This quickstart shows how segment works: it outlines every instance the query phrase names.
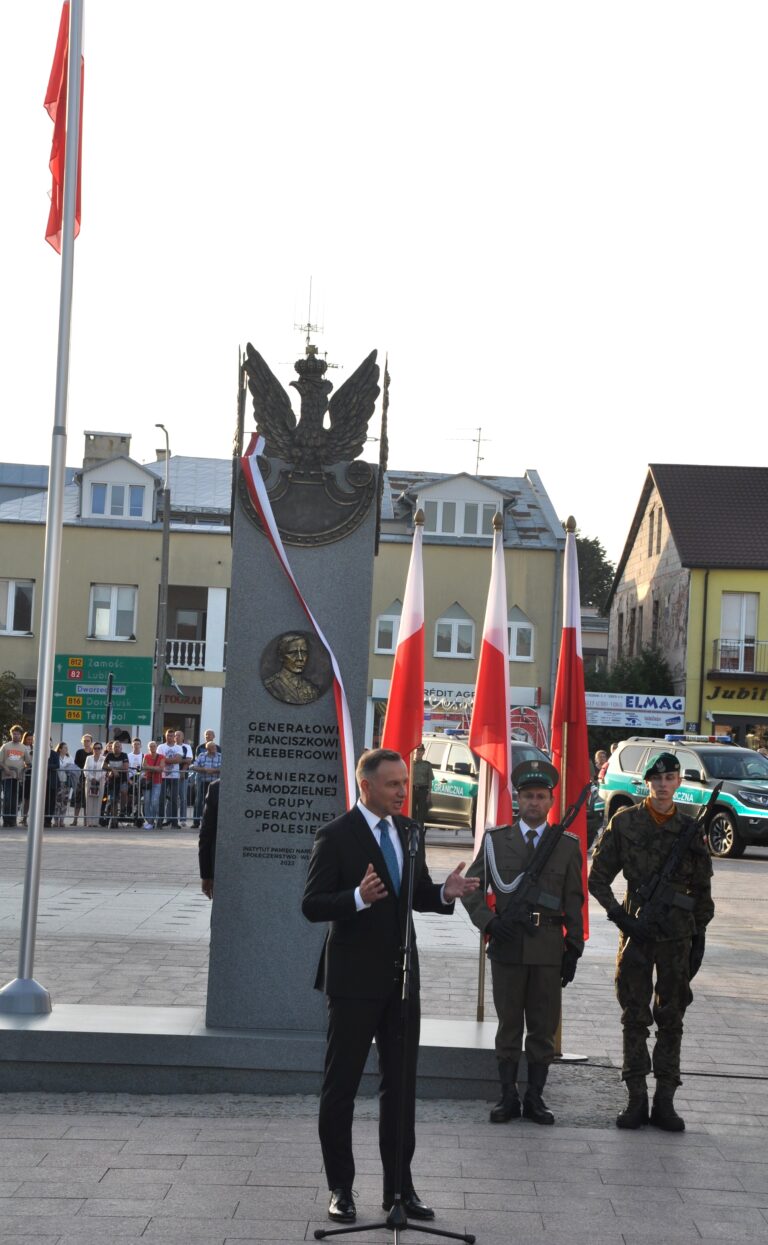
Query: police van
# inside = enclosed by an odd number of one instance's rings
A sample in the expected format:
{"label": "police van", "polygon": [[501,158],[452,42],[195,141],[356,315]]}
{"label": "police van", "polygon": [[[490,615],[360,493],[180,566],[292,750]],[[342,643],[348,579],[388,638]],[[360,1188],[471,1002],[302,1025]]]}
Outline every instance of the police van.
{"label": "police van", "polygon": [[679,759],[682,783],[674,795],[675,803],[694,816],[708,799],[710,792],[719,781],[723,783],[708,834],[709,852],[716,857],[740,857],[748,845],[768,844],[768,759],[753,750],[731,744],[729,737],[670,734],[663,738],[633,737],[621,742],[611,758],[600,789],[607,820],[622,808],[643,802],[649,790],[642,776],[655,755],[662,751],[672,752]]}

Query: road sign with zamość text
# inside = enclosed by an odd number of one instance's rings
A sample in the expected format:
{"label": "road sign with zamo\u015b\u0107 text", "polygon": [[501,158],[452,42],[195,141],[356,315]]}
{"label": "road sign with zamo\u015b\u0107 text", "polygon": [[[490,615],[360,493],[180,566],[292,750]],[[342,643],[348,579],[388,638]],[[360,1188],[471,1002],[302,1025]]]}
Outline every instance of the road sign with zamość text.
{"label": "road sign with zamo\u015b\u0107 text", "polygon": [[106,715],[109,674],[113,676],[111,721],[115,724],[147,724],[151,722],[153,687],[153,658],[136,657],[57,654],[55,659],[52,716],[52,722],[93,722],[103,720]]}

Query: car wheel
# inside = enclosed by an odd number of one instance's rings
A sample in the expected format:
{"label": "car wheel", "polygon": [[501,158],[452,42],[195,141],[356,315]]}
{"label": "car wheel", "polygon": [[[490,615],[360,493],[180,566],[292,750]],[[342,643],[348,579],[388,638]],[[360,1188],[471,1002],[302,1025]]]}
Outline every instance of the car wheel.
{"label": "car wheel", "polygon": [[718,807],[710,824],[707,835],[707,844],[710,854],[717,858],[733,858],[743,854],[745,846],[742,842],[732,815],[726,810]]}

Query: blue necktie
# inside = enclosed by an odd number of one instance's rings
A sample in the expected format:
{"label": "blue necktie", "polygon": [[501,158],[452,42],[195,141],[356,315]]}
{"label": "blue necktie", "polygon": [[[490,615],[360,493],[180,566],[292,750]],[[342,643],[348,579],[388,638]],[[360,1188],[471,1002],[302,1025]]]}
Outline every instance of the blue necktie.
{"label": "blue necktie", "polygon": [[399,897],[400,887],[400,870],[397,855],[389,834],[390,828],[388,822],[382,818],[377,824],[380,834],[380,848],[385,861],[395,894]]}

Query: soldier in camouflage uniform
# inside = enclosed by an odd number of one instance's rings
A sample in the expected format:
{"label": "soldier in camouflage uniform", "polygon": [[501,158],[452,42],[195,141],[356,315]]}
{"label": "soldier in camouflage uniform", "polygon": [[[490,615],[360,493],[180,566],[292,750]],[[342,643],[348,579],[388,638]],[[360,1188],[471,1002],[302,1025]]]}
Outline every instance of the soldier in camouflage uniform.
{"label": "soldier in camouflage uniform", "polygon": [[[560,1017],[562,988],[574,979],[577,962],[584,948],[582,858],[578,836],[564,831],[540,874],[540,892],[554,898],[561,910],[530,910],[527,924],[506,925],[500,918],[515,894],[499,888],[489,866],[486,840],[490,840],[498,878],[506,887],[532,864],[544,834],[552,833],[546,823],[558,777],[557,770],[544,760],[522,761],[512,773],[512,783],[518,791],[520,819],[513,824],[488,830],[482,848],[465,876],[480,878],[481,888],[462,900],[474,924],[490,938],[487,951],[491,964],[494,1003],[499,1020],[495,1045],[503,1096],[490,1112],[491,1123],[503,1123],[521,1116],[538,1124],[553,1125],[554,1117],[541,1096],[555,1051],[555,1036]],[[518,1064],[521,1057],[524,1031],[528,1067],[526,1091],[522,1106],[517,1087]],[[495,912],[485,901],[488,884],[492,887],[496,905]]]}
{"label": "soldier in camouflage uniform", "polygon": [[[706,928],[714,913],[711,891],[712,864],[703,837],[692,844],[669,881],[674,890],[693,901],[683,907],[671,906],[653,940],[637,928],[636,914],[641,906],[637,891],[659,873],[676,839],[691,820],[674,805],[674,795],[681,782],[679,760],[669,752],[657,755],[643,774],[651,792],[642,804],[615,813],[595,848],[588,888],[621,931],[616,970],[616,994],[622,1010],[623,1042],[622,1077],[628,1088],[628,1106],[616,1119],[618,1128],[637,1128],[649,1121],[646,1075],[653,1067],[656,1087],[650,1123],[668,1131],[683,1131],[684,1122],[674,1109],[673,1098],[680,1081],[680,1055],[684,1014],[693,997],[689,983],[703,961]],[[628,885],[623,906],[615,900],[610,883],[622,871]],[[658,1026],[652,1064],[646,1047],[652,1022]],[[630,938],[643,955],[624,955]]]}

